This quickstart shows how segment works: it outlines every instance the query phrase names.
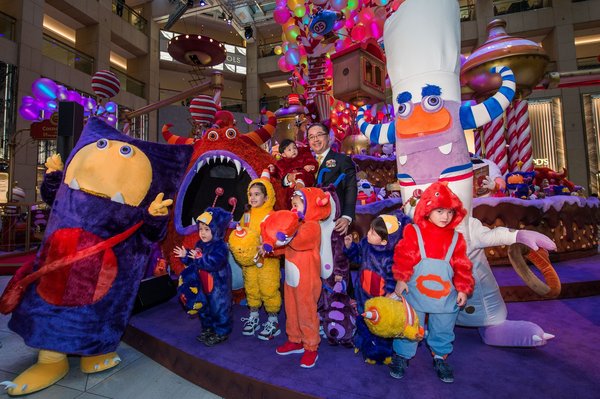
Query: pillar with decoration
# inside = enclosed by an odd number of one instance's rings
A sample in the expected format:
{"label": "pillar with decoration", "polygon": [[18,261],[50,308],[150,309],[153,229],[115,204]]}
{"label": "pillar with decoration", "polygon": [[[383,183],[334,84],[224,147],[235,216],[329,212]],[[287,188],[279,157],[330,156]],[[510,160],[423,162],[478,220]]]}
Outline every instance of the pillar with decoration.
{"label": "pillar with decoration", "polygon": [[[533,171],[533,159],[528,111],[526,98],[543,77],[549,58],[545,51],[539,44],[526,39],[509,36],[506,32],[506,22],[501,19],[495,19],[487,25],[488,37],[486,41],[469,56],[461,69],[461,79],[465,87],[463,91],[463,97],[469,98],[485,98],[499,88],[501,80],[499,76],[490,76],[488,72],[492,67],[501,65],[508,66],[513,70],[516,82],[516,92],[515,99],[506,113],[507,136],[504,132],[504,128],[500,128],[500,121],[491,121],[489,128],[484,128],[484,136],[485,156],[498,164],[504,172],[520,170],[527,171]],[[488,140],[492,146],[488,152],[487,144]],[[503,145],[501,140],[506,140]],[[487,137],[485,131],[489,132]],[[508,143],[508,153],[506,148]]]}

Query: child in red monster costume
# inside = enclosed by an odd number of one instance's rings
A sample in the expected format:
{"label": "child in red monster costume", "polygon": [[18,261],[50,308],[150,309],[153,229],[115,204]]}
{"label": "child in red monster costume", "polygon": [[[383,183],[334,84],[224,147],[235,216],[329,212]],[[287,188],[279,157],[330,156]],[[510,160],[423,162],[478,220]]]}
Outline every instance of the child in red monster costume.
{"label": "child in red monster costume", "polygon": [[[287,355],[297,353],[303,353],[300,366],[304,368],[310,368],[314,366],[318,358],[317,348],[320,342],[317,303],[321,294],[320,263],[320,239],[321,235],[319,223],[315,219],[315,215],[330,207],[329,196],[318,188],[305,188],[300,191],[306,200],[302,205],[306,203],[306,210],[301,206],[297,207],[292,211],[277,211],[271,214],[261,225],[261,235],[264,252],[271,252],[277,247],[284,247],[285,266],[284,302],[286,314],[286,332],[288,336],[288,341],[277,348],[276,353],[280,355]],[[305,210],[307,215],[312,217],[304,218]]]}
{"label": "child in red monster costume", "polygon": [[[474,287],[474,280],[472,274],[472,264],[466,253],[466,243],[463,236],[454,229],[467,214],[460,200],[449,188],[447,183],[435,182],[424,191],[416,207],[413,225],[408,225],[404,231],[404,237],[395,248],[392,270],[396,282],[395,295],[404,295],[417,313],[422,326],[428,313],[428,334],[426,340],[429,347],[434,356],[434,368],[438,376],[443,382],[450,383],[454,380],[452,368],[446,362],[446,356],[452,352],[452,343],[454,339],[454,328],[460,307],[464,306]],[[392,361],[390,375],[395,378],[402,378],[408,365],[408,360],[416,354],[418,342],[397,338],[393,345],[394,353]]]}

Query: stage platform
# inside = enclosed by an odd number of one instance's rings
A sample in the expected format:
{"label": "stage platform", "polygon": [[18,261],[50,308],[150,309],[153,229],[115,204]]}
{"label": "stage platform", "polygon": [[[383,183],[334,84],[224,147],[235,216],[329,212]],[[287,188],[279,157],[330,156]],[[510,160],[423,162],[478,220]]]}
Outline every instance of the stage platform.
{"label": "stage platform", "polygon": [[[593,256],[554,262],[553,265],[561,281],[561,292],[558,298],[562,299],[583,297],[595,295],[600,295],[600,255]],[[493,266],[492,269],[501,291],[502,295],[506,302],[512,302],[535,301],[544,299],[529,289],[511,266]],[[540,278],[540,273],[534,267],[533,271]]]}
{"label": "stage platform", "polygon": [[191,319],[183,312],[175,299],[139,314],[133,317],[124,337],[125,342],[181,376],[225,398],[247,399],[256,398],[329,398],[333,399],[432,398],[580,398],[598,398],[597,383],[600,378],[600,370],[597,366],[596,345],[600,323],[600,295],[586,298],[517,303],[508,303],[510,319],[534,321],[556,337],[545,346],[533,349],[491,347],[482,343],[477,329],[457,328],[454,354],[449,359],[455,370],[455,384],[445,384],[438,380],[432,368],[431,357],[424,346],[420,346],[417,355],[412,361],[404,379],[396,380],[390,377],[387,366],[367,364],[350,349],[321,343],[318,362],[312,370],[299,368],[300,355],[279,356],[275,352],[276,346],[286,341],[285,333],[268,342],[241,335],[241,317],[246,315],[246,310],[236,305],[234,331],[228,340],[214,347],[207,347],[195,340],[200,328],[198,319]]}

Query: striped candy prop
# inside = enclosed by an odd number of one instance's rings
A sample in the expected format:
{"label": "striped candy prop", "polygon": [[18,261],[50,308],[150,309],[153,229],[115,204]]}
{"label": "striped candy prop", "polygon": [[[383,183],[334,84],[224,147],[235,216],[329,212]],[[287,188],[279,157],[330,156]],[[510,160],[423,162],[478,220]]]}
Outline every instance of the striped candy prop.
{"label": "striped candy prop", "polygon": [[504,119],[502,114],[491,122],[483,126],[484,136],[484,141],[486,156],[486,158],[498,165],[503,175],[507,172],[508,166],[506,148],[506,141],[504,135]]}
{"label": "striped candy prop", "polygon": [[191,101],[189,108],[191,116],[195,121],[201,124],[205,124],[209,125],[213,123],[214,119],[217,109],[216,105],[212,97],[208,95],[199,95]]}
{"label": "striped candy prop", "polygon": [[495,95],[487,99],[483,103],[472,106],[468,103],[460,107],[460,118],[463,129],[473,129],[477,127],[482,126],[501,115],[508,106],[514,97],[516,85],[514,75],[511,69],[507,67],[493,67],[489,72],[501,74],[502,80],[502,85]]}
{"label": "striped candy prop", "polygon": [[120,82],[117,76],[113,72],[106,70],[102,70],[95,73],[92,79],[92,88],[94,92],[98,97],[103,98],[110,98],[115,96],[119,93],[120,89]]}
{"label": "striped candy prop", "polygon": [[517,163],[519,160],[518,142],[516,120],[516,110],[513,102],[509,107],[506,112],[507,120],[507,135],[508,149],[509,167],[509,171],[513,172],[518,171]]}
{"label": "striped candy prop", "polygon": [[474,152],[478,157],[482,157],[482,135],[483,133],[481,128],[478,128],[474,130]]}
{"label": "striped candy prop", "polygon": [[532,148],[528,108],[528,104],[526,100],[518,100],[514,102],[515,112],[516,113],[515,117],[517,134],[518,144],[518,158],[522,163],[521,171],[528,172],[533,171],[533,165]]}

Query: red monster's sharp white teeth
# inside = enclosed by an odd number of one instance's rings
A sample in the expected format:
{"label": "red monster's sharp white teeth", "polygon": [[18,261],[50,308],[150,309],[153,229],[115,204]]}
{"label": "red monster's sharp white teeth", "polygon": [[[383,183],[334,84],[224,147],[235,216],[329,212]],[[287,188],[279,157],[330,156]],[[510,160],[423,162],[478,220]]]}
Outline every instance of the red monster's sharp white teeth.
{"label": "red monster's sharp white teeth", "polygon": [[241,166],[241,162],[238,160],[234,159],[233,161],[237,171],[238,176],[240,174]]}

